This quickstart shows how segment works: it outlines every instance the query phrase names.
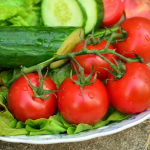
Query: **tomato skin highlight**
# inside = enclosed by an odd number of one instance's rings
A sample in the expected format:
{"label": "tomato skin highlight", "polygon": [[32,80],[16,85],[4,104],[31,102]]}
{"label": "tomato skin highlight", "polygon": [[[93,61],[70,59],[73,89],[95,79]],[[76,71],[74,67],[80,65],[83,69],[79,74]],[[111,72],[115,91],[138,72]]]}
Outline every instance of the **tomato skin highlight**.
{"label": "tomato skin highlight", "polygon": [[[44,118],[48,118],[56,112],[57,106],[57,102],[56,97],[53,93],[51,96],[47,101],[46,99],[46,101],[40,98],[33,98],[33,90],[32,90],[24,76],[22,76],[15,80],[14,82],[11,86],[8,93],[7,101],[9,110],[14,116],[18,121],[20,121],[24,122],[28,119],[36,120],[37,119]],[[38,87],[39,85],[39,77],[37,73],[30,73],[25,76],[29,79],[33,86]],[[46,77],[45,79],[43,88],[46,90],[56,90],[56,86],[55,84],[50,78]],[[49,95],[48,93],[47,97]]]}
{"label": "tomato skin highlight", "polygon": [[123,13],[123,4],[122,0],[103,0],[104,6],[104,19],[102,23],[101,27],[110,27],[116,24],[120,19]]}
{"label": "tomato skin highlight", "polygon": [[[121,27],[127,32],[127,38],[123,41],[121,41],[115,42],[114,47],[116,48],[116,52],[117,52],[122,55],[126,57],[131,58],[136,57],[132,54],[127,54],[130,53],[135,53],[137,54],[144,59],[144,63],[149,63],[150,61],[150,20],[146,19],[147,18],[138,17],[134,17],[129,19],[128,19],[123,22],[120,26]],[[119,33],[121,32],[119,31],[118,31]]]}
{"label": "tomato skin highlight", "polygon": [[[96,80],[95,82],[89,85],[87,85],[83,87],[83,92],[84,98],[83,100],[82,94],[80,88],[80,86],[73,83],[69,76],[68,78],[67,78],[63,81],[58,90],[60,91],[57,93],[58,107],[59,112],[60,112],[64,119],[73,124],[85,123],[86,124],[93,124],[97,122],[101,119],[103,118],[107,111],[109,103],[108,94],[106,89],[102,82],[97,79]],[[73,80],[77,80],[77,76],[76,74],[72,76]],[[92,81],[94,77],[92,75],[90,82]]]}
{"label": "tomato skin highlight", "polygon": [[[126,71],[124,75],[121,79],[115,80],[107,80],[107,84],[106,85],[109,96],[110,104],[119,111],[126,114],[134,114],[139,113],[144,111],[150,107],[150,69],[146,64],[142,63],[134,62],[136,63],[131,63],[125,64],[126,68]],[[109,79],[113,79],[113,75],[110,75]]]}
{"label": "tomato skin highlight", "polygon": [[145,0],[146,1],[142,0],[123,0],[123,3],[124,11],[126,19],[134,17],[143,17],[145,18],[150,19],[150,2]]}
{"label": "tomato skin highlight", "polygon": [[[85,54],[87,55],[82,55],[74,57],[74,58],[84,69],[85,74],[90,74],[92,67],[94,61],[94,69],[93,76],[96,72],[97,74],[97,78],[102,81],[106,79],[108,77],[109,73],[107,70],[103,69],[104,68],[111,69],[109,64],[101,58],[99,56],[90,54]],[[101,41],[101,42],[96,45],[88,45],[88,43],[86,47],[87,49],[88,50],[99,50],[104,48],[107,42],[104,40]],[[113,59],[113,58],[117,60],[117,56],[110,54],[100,54],[102,55],[110,61],[115,64],[114,60]],[[84,42],[83,40],[81,43],[77,44],[77,45],[73,51],[73,52],[77,52],[81,50],[83,48]],[[78,68],[76,64],[71,60],[71,66],[75,73],[74,64],[76,67],[78,71]],[[108,48],[113,50],[114,48],[110,43],[108,47]],[[98,39],[96,38],[95,38],[96,40]]]}

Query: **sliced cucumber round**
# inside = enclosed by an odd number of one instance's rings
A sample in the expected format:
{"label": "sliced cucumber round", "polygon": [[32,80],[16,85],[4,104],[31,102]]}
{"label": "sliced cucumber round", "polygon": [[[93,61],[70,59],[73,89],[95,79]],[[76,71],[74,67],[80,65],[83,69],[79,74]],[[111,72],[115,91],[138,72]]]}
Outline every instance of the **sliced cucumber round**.
{"label": "sliced cucumber round", "polygon": [[44,25],[49,26],[71,26],[80,27],[84,27],[86,22],[86,15],[82,9],[83,9],[80,5],[77,0],[43,0],[42,3],[41,10],[42,8],[41,14],[42,12],[42,17]]}
{"label": "sliced cucumber round", "polygon": [[81,4],[85,10],[87,15],[87,19],[86,24],[84,28],[85,28],[85,34],[90,33],[93,29],[94,28],[99,28],[102,23],[104,15],[104,8],[102,0],[78,0]]}

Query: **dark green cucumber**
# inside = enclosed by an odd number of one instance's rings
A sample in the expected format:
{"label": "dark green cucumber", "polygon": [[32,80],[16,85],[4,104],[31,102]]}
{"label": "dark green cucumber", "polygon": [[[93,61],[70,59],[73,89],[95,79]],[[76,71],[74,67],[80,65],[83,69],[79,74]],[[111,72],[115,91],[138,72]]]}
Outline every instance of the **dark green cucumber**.
{"label": "dark green cucumber", "polygon": [[[16,26],[12,26],[10,27],[0,27],[0,68],[15,68],[20,66],[24,66],[28,67],[37,64],[53,57],[55,53],[59,54],[60,55],[65,54],[72,51],[76,45],[76,44],[82,40],[79,36],[84,37],[84,31],[82,28],[64,27],[36,27],[38,26],[30,27]],[[54,68],[59,67],[62,63],[62,62],[55,64],[51,67]]]}

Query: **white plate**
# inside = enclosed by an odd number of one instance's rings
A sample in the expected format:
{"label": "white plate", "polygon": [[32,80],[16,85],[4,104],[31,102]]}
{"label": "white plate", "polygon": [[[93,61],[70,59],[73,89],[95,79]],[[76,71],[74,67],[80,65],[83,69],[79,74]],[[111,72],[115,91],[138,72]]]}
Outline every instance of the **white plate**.
{"label": "white plate", "polygon": [[[100,128],[88,131],[86,131],[73,135],[62,134],[54,135],[46,135],[28,136],[24,135],[18,136],[2,137],[1,135],[0,140],[10,142],[20,143],[39,144],[52,144],[57,143],[74,142],[88,140],[94,138],[109,135],[122,131],[126,129],[134,126],[144,121],[149,118],[150,118],[150,109],[147,110],[139,114],[133,115],[130,117],[122,121],[105,126]],[[124,16],[123,14],[120,20],[116,25],[117,25],[124,21]],[[150,63],[147,65],[150,66]]]}
{"label": "white plate", "polygon": [[0,140],[10,142],[24,143],[37,144],[51,144],[56,143],[73,142],[82,141],[87,140],[98,137],[103,136],[104,136],[116,133],[131,127],[136,125],[144,121],[149,118],[150,118],[150,109],[146,110],[146,111],[139,114],[133,115],[130,117],[122,121],[108,125],[104,127],[96,129],[90,131],[86,131],[73,135],[62,134],[56,135],[47,135],[29,136],[24,135],[20,136],[0,137]]}

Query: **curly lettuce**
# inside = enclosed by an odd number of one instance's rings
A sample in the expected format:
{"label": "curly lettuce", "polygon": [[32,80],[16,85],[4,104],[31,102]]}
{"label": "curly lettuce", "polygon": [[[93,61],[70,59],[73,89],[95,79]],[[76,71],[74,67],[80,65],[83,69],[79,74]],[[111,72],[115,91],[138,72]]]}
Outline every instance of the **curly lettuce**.
{"label": "curly lettuce", "polygon": [[37,26],[41,25],[41,0],[1,0],[0,3],[0,26],[7,26],[11,25],[16,26]]}

